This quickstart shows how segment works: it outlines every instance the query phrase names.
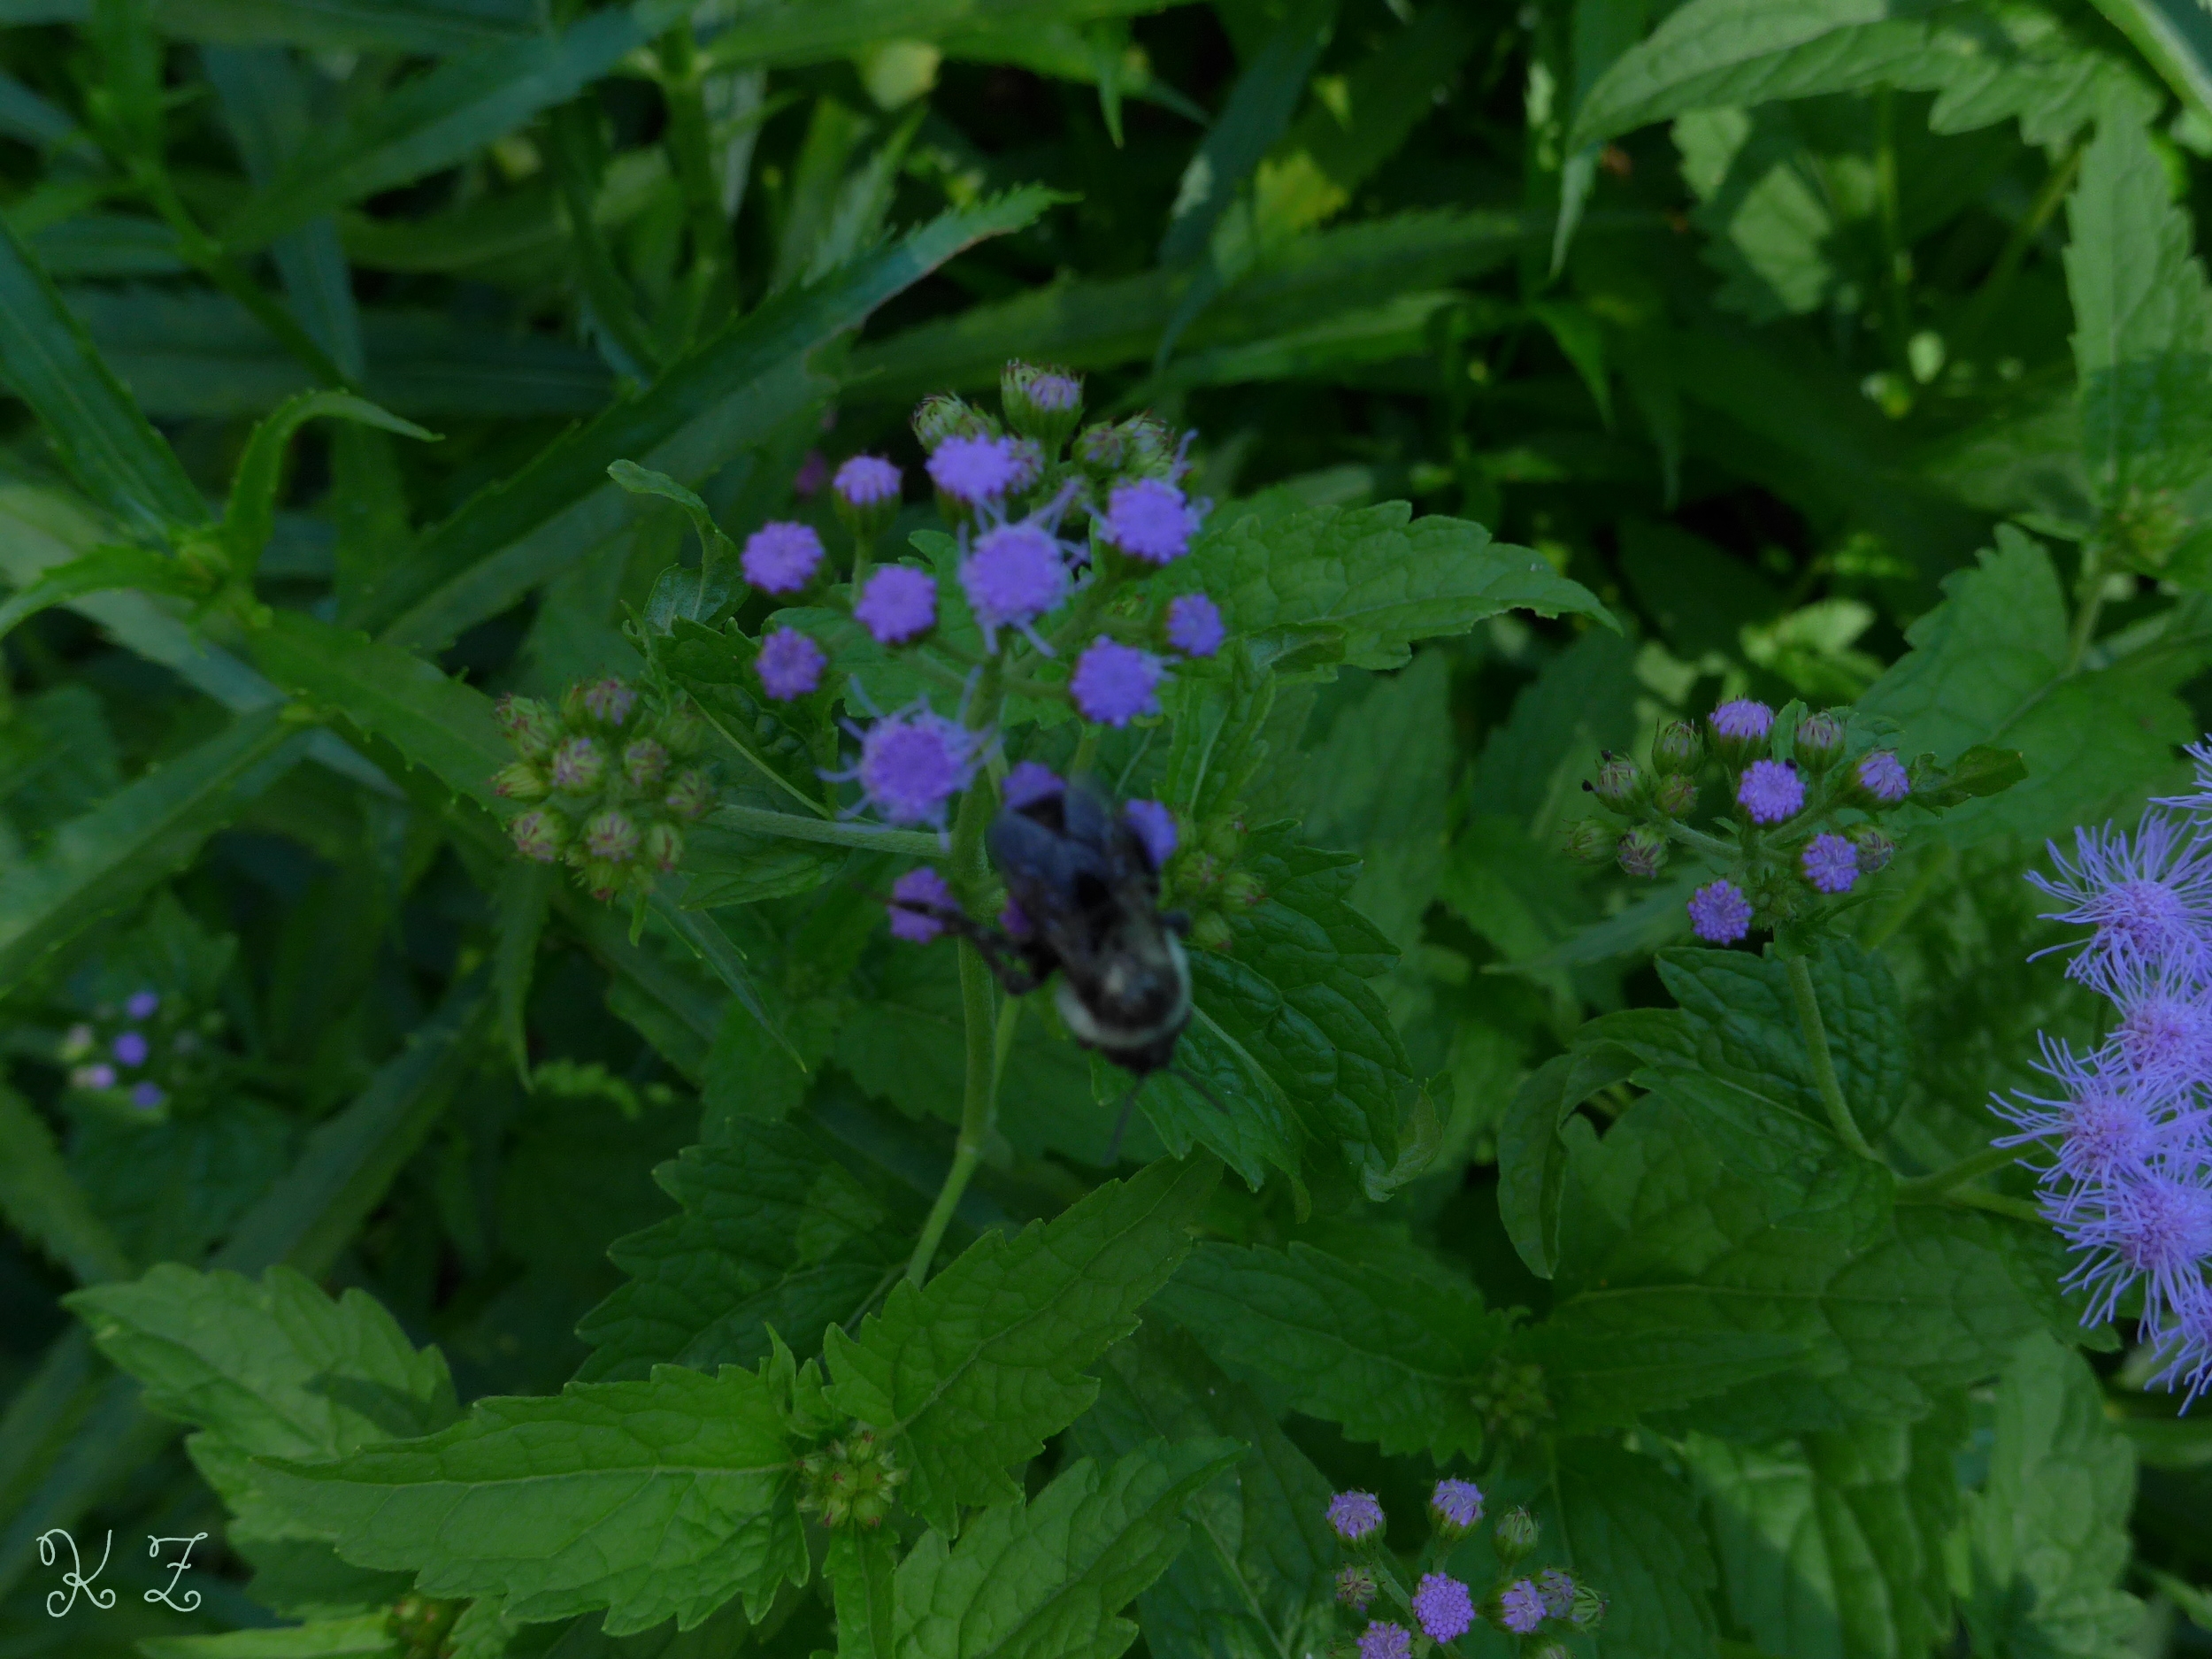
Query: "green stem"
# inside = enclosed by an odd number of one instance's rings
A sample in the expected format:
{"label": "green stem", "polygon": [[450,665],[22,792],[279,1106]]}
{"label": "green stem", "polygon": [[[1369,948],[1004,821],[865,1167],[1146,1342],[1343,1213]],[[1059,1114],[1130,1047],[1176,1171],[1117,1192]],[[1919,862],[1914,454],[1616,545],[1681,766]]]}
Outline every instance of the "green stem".
{"label": "green stem", "polygon": [[726,803],[717,808],[710,819],[718,826],[812,842],[898,853],[928,858],[939,857],[943,850],[938,837],[924,832],[895,830],[859,823],[804,818],[794,814]]}
{"label": "green stem", "polygon": [[1816,1084],[1832,1129],[1847,1148],[1863,1157],[1874,1158],[1877,1155],[1859,1130],[1837,1078],[1809,969],[1809,959],[1793,952],[1786,961]]}
{"label": "green stem", "polygon": [[1978,1178],[2018,1162],[2017,1148],[1992,1146],[1931,1174],[1900,1183],[1895,1193],[1901,1202],[1929,1202],[1954,1195],[1954,1190]]}
{"label": "green stem", "polygon": [[2001,305],[2031,248],[2071,188],[2081,164],[2084,150],[2078,142],[2051,169],[2025,215],[2015,225],[1997,258],[1967,306],[1951,344],[1951,356],[1961,358],[1969,355]]}
{"label": "green stem", "polygon": [[1909,288],[1911,269],[1910,254],[1902,238],[1893,94],[1885,86],[1877,94],[1878,139],[1876,180],[1889,314],[1888,324],[1893,363],[1901,370],[1909,372],[1908,348],[1910,333]]}
{"label": "green stem", "polygon": [[965,1081],[963,1116],[951,1165],[924,1225],[907,1269],[907,1279],[918,1288],[923,1283],[947,1226],[973,1174],[995,1122],[996,1071],[989,972],[979,953],[972,944],[964,939],[959,944],[959,969],[965,1032]]}
{"label": "green stem", "polygon": [[2040,1225],[2047,1219],[2032,1202],[1969,1187],[1946,1194],[1945,1202],[1958,1206],[1976,1209]]}
{"label": "green stem", "polygon": [[2082,543],[2082,563],[2077,588],[2077,613],[2071,632],[2066,671],[2069,675],[2078,671],[2093,638],[2104,603],[2102,542],[2094,535]]}
{"label": "green stem", "polygon": [[710,151],[710,125],[704,106],[702,68],[688,20],[678,24],[662,37],[659,50],[667,123],[664,137],[686,208],[693,260],[688,283],[685,342],[714,329],[729,309],[731,282],[730,230],[724,219]]}

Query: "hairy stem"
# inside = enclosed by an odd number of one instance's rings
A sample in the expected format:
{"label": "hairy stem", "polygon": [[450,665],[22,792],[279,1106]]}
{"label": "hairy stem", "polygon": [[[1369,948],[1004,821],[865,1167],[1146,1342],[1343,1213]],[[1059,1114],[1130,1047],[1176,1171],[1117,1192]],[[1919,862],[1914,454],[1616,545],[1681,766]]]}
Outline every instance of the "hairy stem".
{"label": "hairy stem", "polygon": [[1955,1190],[1975,1179],[2018,1162],[2017,1148],[1992,1146],[1931,1174],[1899,1183],[1896,1198],[1901,1202],[1929,1202],[1955,1195]]}
{"label": "hairy stem", "polygon": [[997,1070],[988,970],[975,946],[963,939],[959,945],[959,969],[965,1033],[965,1078],[963,1118],[950,1167],[924,1225],[907,1268],[907,1279],[918,1287],[922,1285],[949,1221],[973,1174],[995,1122]]}
{"label": "hairy stem", "polygon": [[1810,974],[1809,957],[1794,953],[1786,957],[1786,964],[1816,1080],[1832,1129],[1844,1144],[1858,1155],[1872,1159],[1877,1156],[1859,1129],[1838,1080]]}
{"label": "hairy stem", "polygon": [[2047,1219],[2035,1204],[2029,1201],[1986,1192],[1979,1189],[1969,1187],[1947,1194],[1943,1202],[1962,1207],[1976,1209],[2040,1225]]}

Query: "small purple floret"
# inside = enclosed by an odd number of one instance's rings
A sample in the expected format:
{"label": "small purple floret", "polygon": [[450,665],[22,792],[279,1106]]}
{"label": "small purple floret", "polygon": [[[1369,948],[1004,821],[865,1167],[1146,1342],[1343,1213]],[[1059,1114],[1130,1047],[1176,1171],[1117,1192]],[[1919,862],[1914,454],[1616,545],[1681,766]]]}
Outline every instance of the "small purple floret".
{"label": "small purple floret", "polygon": [[134,1068],[144,1064],[150,1053],[150,1046],[145,1035],[134,1030],[127,1030],[118,1036],[111,1046],[113,1058],[125,1067]]}
{"label": "small purple floret", "polygon": [[1178,596],[1168,607],[1165,633],[1171,645],[1194,657],[1211,657],[1220,648],[1225,637],[1225,623],[1216,604],[1203,593]]}
{"label": "small purple floret", "polygon": [[1876,749],[1861,757],[1855,767],[1855,776],[1861,786],[1878,802],[1885,805],[1894,805],[1910,793],[1910,782],[1906,770],[1893,751]]}
{"label": "small purple floret", "polygon": [[1179,833],[1173,814],[1165,805],[1155,800],[1135,799],[1125,803],[1123,815],[1143,845],[1155,872],[1162,870],[1179,845]]}
{"label": "small purple floret", "polygon": [[872,572],[854,611],[855,616],[879,644],[895,645],[912,641],[935,626],[937,593],[934,581],[922,571],[905,565],[886,565]]}
{"label": "small purple floret", "polygon": [[934,915],[905,907],[912,903],[946,910],[957,909],[954,895],[939,871],[925,865],[907,872],[895,881],[892,890],[894,902],[888,907],[890,933],[896,939],[926,945],[946,931],[943,923]]}
{"label": "small purple floret", "polygon": [[1506,1589],[1501,1596],[1502,1619],[1507,1629],[1517,1634],[1526,1634],[1535,1630],[1546,1617],[1545,1599],[1533,1582],[1525,1578],[1516,1582]]}
{"label": "small purple floret", "polygon": [[803,589],[812,579],[825,555],[819,536],[811,526],[796,522],[779,521],[764,525],[748,538],[740,561],[746,580],[757,589],[774,595],[790,595]]}
{"label": "small purple floret", "polygon": [[1432,1499],[1432,1509],[1449,1526],[1463,1532],[1477,1525],[1484,1511],[1484,1495],[1476,1483],[1458,1479],[1443,1479],[1436,1483]]}
{"label": "small purple floret", "polygon": [[1740,889],[1724,879],[1695,890],[1687,906],[1695,935],[1711,943],[1724,945],[1739,941],[1748,934],[1754,912],[1751,904]]}
{"label": "small purple floret", "polygon": [[979,537],[972,551],[960,565],[960,582],[988,642],[997,627],[1026,626],[1064,601],[1070,592],[1067,564],[1057,541],[1040,526],[1025,521],[994,527]]}
{"label": "small purple floret", "polygon": [[1466,1585],[1444,1574],[1432,1572],[1424,1575],[1411,1599],[1412,1609],[1425,1633],[1439,1644],[1453,1640],[1471,1628],[1476,1617],[1471,1596]]}
{"label": "small purple floret", "polygon": [[1559,1569],[1547,1569],[1538,1576],[1536,1583],[1548,1616],[1554,1618],[1565,1618],[1572,1608],[1576,1589],[1575,1582],[1570,1575]]}
{"label": "small purple floret", "polygon": [[144,1020],[151,1018],[158,1010],[160,1000],[157,993],[150,989],[144,989],[132,995],[125,1002],[125,1012],[133,1020]]}
{"label": "small purple floret", "polygon": [[1063,793],[1065,786],[1060,776],[1041,763],[1025,760],[1016,764],[1009,772],[1001,788],[1002,800],[1006,807],[1018,811],[1038,802]]}
{"label": "small purple floret", "polygon": [[2170,815],[2147,812],[2134,838],[2110,826],[2077,828],[2074,857],[2070,861],[2054,844],[2048,848],[2058,872],[2054,879],[2032,872],[2027,879],[2061,906],[2044,918],[2094,928],[2094,934],[2069,968],[2076,978],[2092,977],[2106,965],[2125,962],[2173,965],[2202,973],[2212,948],[2212,847],[2199,831]]}
{"label": "small purple floret", "polygon": [[1765,825],[1783,822],[1802,809],[1805,800],[1805,787],[1794,766],[1787,763],[1763,759],[1747,765],[1739,783],[1736,797],[1754,823]]}
{"label": "small purple floret", "polygon": [[1394,1623],[1378,1621],[1369,1624],[1357,1640],[1359,1659],[1409,1659],[1411,1648],[1411,1632],[1406,1627]]}
{"label": "small purple floret", "polygon": [[159,1108],[166,1098],[165,1091],[150,1081],[142,1081],[134,1086],[129,1097],[133,1106],[142,1110],[151,1110]]}
{"label": "small purple floret", "polygon": [[114,1087],[117,1078],[112,1067],[103,1062],[81,1068],[72,1074],[72,1082],[81,1087],[92,1090],[104,1090]]}
{"label": "small purple floret", "polygon": [[947,803],[965,786],[973,772],[979,738],[958,724],[923,707],[878,720],[864,735],[856,775],[868,800],[890,824],[941,823]]}
{"label": "small purple floret", "polygon": [[788,702],[818,689],[827,658],[819,645],[809,636],[784,627],[771,634],[763,641],[755,665],[765,692],[773,699]]}
{"label": "small purple floret", "polygon": [[849,505],[864,508],[877,506],[899,498],[902,483],[901,470],[887,459],[870,455],[856,455],[845,461],[838,469],[833,480],[835,490]]}
{"label": "small purple floret", "polygon": [[1806,877],[1817,892],[1832,895],[1846,893],[1852,888],[1858,876],[1858,849],[1844,836],[1831,832],[1814,836],[1803,849],[1801,862]]}
{"label": "small purple floret", "polygon": [[1712,721],[1716,732],[1724,737],[1747,742],[1761,741],[1766,739],[1773,726],[1774,712],[1768,705],[1752,699],[1738,698],[1721,703],[1714,711]]}
{"label": "small purple floret", "polygon": [[1079,657],[1069,683],[1069,690],[1079,711],[1089,720],[1118,727],[1127,726],[1133,719],[1158,712],[1157,688],[1167,672],[1161,660],[1138,649],[1123,645],[1102,634]]}
{"label": "small purple floret", "polygon": [[926,468],[934,485],[954,500],[972,507],[996,501],[1019,488],[1028,468],[1018,447],[1012,440],[985,436],[956,436],[944,440],[931,457]]}
{"label": "small purple floret", "polygon": [[1357,1542],[1379,1530],[1384,1524],[1384,1514],[1379,1501],[1373,1494],[1356,1490],[1334,1494],[1327,1506],[1326,1517],[1330,1525],[1345,1542]]}
{"label": "small purple floret", "polygon": [[1202,519],[1199,511],[1187,503],[1181,489],[1163,480],[1145,478],[1117,485],[1110,493],[1102,527],[1103,537],[1132,557],[1164,565],[1185,555]]}

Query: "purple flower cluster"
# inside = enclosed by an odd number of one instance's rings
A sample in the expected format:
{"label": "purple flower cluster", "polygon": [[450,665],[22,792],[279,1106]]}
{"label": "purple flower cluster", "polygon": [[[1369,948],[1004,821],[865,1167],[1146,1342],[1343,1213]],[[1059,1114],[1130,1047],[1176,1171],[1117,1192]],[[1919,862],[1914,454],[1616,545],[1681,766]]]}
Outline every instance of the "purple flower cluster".
{"label": "purple flower cluster", "polygon": [[[118,1089],[128,1083],[127,1097],[131,1106],[141,1111],[153,1111],[165,1104],[168,1093],[149,1075],[129,1079],[127,1073],[144,1071],[155,1056],[154,1043],[137,1024],[150,1020],[162,1006],[159,994],[149,988],[134,993],[124,1002],[124,1014],[132,1022],[103,1044],[93,1025],[82,1022],[69,1028],[60,1047],[60,1057],[73,1064],[67,1078],[72,1087],[96,1094]],[[111,1016],[111,1010],[102,1009],[103,1016]]]}
{"label": "purple flower cluster", "polygon": [[[2115,1018],[2105,1041],[2086,1054],[2045,1037],[2038,1068],[2054,1085],[2047,1094],[2017,1091],[1993,1109],[2016,1127],[1994,1145],[2035,1148],[2041,1209],[2077,1256],[2062,1284],[2087,1295],[2086,1323],[2111,1319],[2125,1295],[2140,1290],[2142,1339],[2159,1357],[2158,1383],[2185,1392],[2185,1407],[2212,1385],[2212,1294],[2204,1274],[2212,1263],[2212,826],[2154,807],[2131,836],[2112,826],[2077,830],[2072,856],[2050,848],[2057,876],[2028,878],[2058,905],[2046,918],[2089,928],[2067,970],[2111,1003]],[[2168,805],[2204,806],[2189,798]]]}

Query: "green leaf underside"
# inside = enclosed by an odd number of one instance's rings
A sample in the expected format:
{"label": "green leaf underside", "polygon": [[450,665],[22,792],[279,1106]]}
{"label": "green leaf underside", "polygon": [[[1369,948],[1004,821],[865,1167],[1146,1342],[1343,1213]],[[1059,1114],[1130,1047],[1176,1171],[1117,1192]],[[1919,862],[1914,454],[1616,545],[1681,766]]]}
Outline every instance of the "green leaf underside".
{"label": "green leaf underside", "polygon": [[902,1280],[854,1337],[836,1328],[827,1333],[828,1398],[834,1409],[896,1439],[913,1475],[905,1494],[910,1506],[944,1532],[954,1532],[958,1505],[1001,1502],[1019,1492],[1008,1467],[1032,1455],[1089,1405],[1098,1386],[1084,1371],[1134,1325],[1139,1310],[1167,1279],[1190,1247],[1188,1228],[1221,1174],[1217,1161],[1159,1162],[1128,1180],[1105,1183],[1052,1222],[1033,1224],[1010,1239],[987,1235],[918,1289]]}

